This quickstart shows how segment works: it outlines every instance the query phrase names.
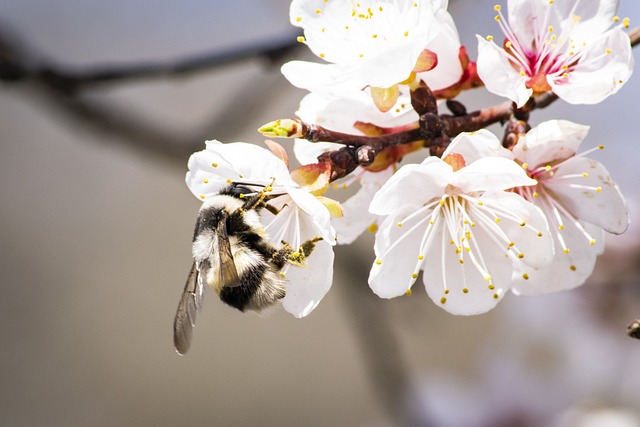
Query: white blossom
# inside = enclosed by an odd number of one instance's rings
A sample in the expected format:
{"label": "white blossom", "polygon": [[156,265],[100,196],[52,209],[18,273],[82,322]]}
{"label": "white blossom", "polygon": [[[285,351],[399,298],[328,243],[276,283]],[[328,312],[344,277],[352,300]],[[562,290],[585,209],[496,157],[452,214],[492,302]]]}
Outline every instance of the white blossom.
{"label": "white blossom", "polygon": [[552,256],[552,242],[545,217],[539,209],[508,189],[535,184],[514,161],[501,156],[505,150],[493,134],[485,130],[470,134],[462,134],[455,138],[441,158],[428,157],[420,165],[405,165],[375,194],[369,212],[386,217],[376,235],[375,250],[376,258],[370,273],[369,282],[375,293],[382,297],[389,298],[406,294],[423,270],[423,280],[428,294],[435,303],[451,313],[468,315],[482,313],[492,309],[511,287],[514,269],[523,263],[535,267],[541,267],[550,261]]}
{"label": "white blossom", "polygon": [[240,142],[224,144],[215,140],[206,142],[206,149],[193,154],[189,161],[189,171],[186,176],[186,183],[193,194],[205,203],[223,188],[234,182],[259,190],[269,188],[268,196],[279,196],[269,200],[269,204],[281,210],[276,216],[264,209],[261,214],[266,232],[273,244],[278,247],[281,241],[285,241],[293,248],[297,248],[306,240],[321,237],[314,250],[307,260],[304,268],[298,268],[287,264],[282,271],[287,280],[287,294],[282,300],[283,308],[297,317],[304,317],[314,309],[329,289],[332,282],[334,256],[332,247],[335,243],[335,232],[331,224],[329,212],[323,203],[293,180],[284,162],[266,149],[250,144]]}
{"label": "white blossom", "polygon": [[532,96],[551,90],[562,99],[573,104],[594,104],[617,92],[630,77],[634,63],[628,35],[622,29],[629,22],[609,28],[619,20],[615,15],[618,5],[618,0],[561,0],[508,0],[508,22],[497,7],[498,14],[496,18],[505,36],[505,42],[499,46],[491,38],[485,39],[479,36],[477,71],[488,90],[512,100],[520,107]]}
{"label": "white blossom", "polygon": [[435,90],[445,88],[457,82],[463,73],[458,56],[460,44],[455,24],[446,10],[448,0],[424,0],[408,1],[386,0],[362,0],[358,2],[335,0],[293,0],[290,10],[291,23],[304,29],[304,42],[315,54],[329,63],[323,64],[300,61],[291,61],[282,67],[283,74],[295,86],[326,95],[341,96],[347,92],[359,91],[366,87],[388,89],[410,78],[413,71]]}
{"label": "white blossom", "polygon": [[542,123],[520,138],[513,150],[513,155],[530,177],[537,181],[537,185],[516,189],[517,192],[540,208],[547,217],[554,240],[555,256],[552,263],[543,269],[536,270],[525,266],[516,277],[517,283],[513,290],[520,294],[540,294],[579,286],[589,277],[594,267],[597,255],[601,254],[604,248],[604,231],[619,234],[626,230],[629,222],[629,213],[623,196],[603,164],[575,153],[588,132],[589,127],[562,120],[553,120]]}

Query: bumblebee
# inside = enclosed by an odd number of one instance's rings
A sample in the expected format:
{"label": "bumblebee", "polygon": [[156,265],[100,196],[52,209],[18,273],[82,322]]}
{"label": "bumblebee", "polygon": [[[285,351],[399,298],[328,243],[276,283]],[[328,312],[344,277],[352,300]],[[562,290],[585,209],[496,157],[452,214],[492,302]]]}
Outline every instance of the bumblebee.
{"label": "bumblebee", "polygon": [[196,316],[202,306],[205,283],[213,288],[223,302],[243,312],[248,310],[258,312],[273,305],[286,295],[286,283],[281,270],[286,264],[303,265],[305,258],[311,254],[319,237],[306,241],[295,252],[286,242],[282,242],[281,248],[277,248],[270,242],[262,224],[259,213],[264,208],[277,215],[278,210],[268,204],[267,187],[257,192],[245,184],[232,183],[204,203],[199,211],[195,226],[192,246],[193,262],[179,303],[174,322],[174,345],[177,352],[182,355],[189,349]]}

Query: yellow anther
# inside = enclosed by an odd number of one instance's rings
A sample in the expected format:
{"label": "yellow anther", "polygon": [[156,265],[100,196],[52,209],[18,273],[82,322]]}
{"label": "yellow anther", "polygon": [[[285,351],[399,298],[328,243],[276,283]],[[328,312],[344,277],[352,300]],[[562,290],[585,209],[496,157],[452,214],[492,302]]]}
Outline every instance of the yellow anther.
{"label": "yellow anther", "polygon": [[205,199],[205,195],[201,195],[199,196],[201,199]]}
{"label": "yellow anther", "polygon": [[572,271],[576,271],[576,266],[572,265],[571,264],[570,268]]}
{"label": "yellow anther", "polygon": [[499,297],[500,296],[496,293],[494,293],[493,296],[494,299],[498,299]]}
{"label": "yellow anther", "polygon": [[495,218],[495,222],[498,223],[502,222],[501,221],[501,219],[499,218]]}
{"label": "yellow anther", "polygon": [[488,286],[488,289],[493,290],[495,289],[495,286],[491,284]]}
{"label": "yellow anther", "polygon": [[568,254],[570,252],[569,248],[566,248],[562,251],[566,254]]}
{"label": "yellow anther", "polygon": [[485,275],[484,278],[485,281],[487,282],[491,281],[491,275]]}
{"label": "yellow anther", "polygon": [[515,244],[515,242],[511,241],[513,242],[509,242],[508,246],[511,247],[513,247]]}
{"label": "yellow anther", "polygon": [[565,226],[564,228],[564,224],[563,226],[562,224],[558,226],[559,231],[560,230],[564,230]]}
{"label": "yellow anther", "polygon": [[613,18],[613,22],[615,22],[615,23],[619,22],[620,19],[619,16],[614,16]]}
{"label": "yellow anther", "polygon": [[544,236],[543,235],[543,233],[542,232],[538,232],[537,236],[540,237]]}
{"label": "yellow anther", "polygon": [[611,54],[611,49],[608,48],[605,50],[606,54]]}
{"label": "yellow anther", "polygon": [[528,280],[529,278],[528,274],[526,273],[525,272],[522,276],[522,277],[524,280]]}
{"label": "yellow anther", "polygon": [[596,241],[593,239],[588,243],[593,246],[594,244],[595,246]]}
{"label": "yellow anther", "polygon": [[463,259],[459,259],[459,263],[462,264],[464,264],[464,260]]}
{"label": "yellow anther", "polygon": [[506,49],[507,48],[511,48],[512,47],[512,43],[509,41],[508,40],[505,44]]}
{"label": "yellow anther", "polygon": [[495,5],[494,8],[495,11],[500,11],[501,9],[501,5]]}
{"label": "yellow anther", "polygon": [[519,224],[521,227],[527,226],[526,225],[526,221],[525,223],[524,221]]}
{"label": "yellow anther", "polygon": [[549,26],[548,28],[548,32],[551,32],[549,33],[553,32],[553,26]]}
{"label": "yellow anther", "polygon": [[445,304],[447,300],[446,297],[442,297],[440,300],[441,304]]}
{"label": "yellow anther", "polygon": [[447,289],[444,291],[445,295],[447,295],[451,292],[449,291],[451,290]]}
{"label": "yellow anther", "polygon": [[204,180],[203,178],[203,182],[206,184],[210,182],[209,181],[206,177]]}
{"label": "yellow anther", "polygon": [[523,253],[519,253],[518,256],[519,260],[520,259],[524,258],[524,254]]}
{"label": "yellow anther", "polygon": [[481,201],[478,201],[478,206],[482,206],[485,204]]}
{"label": "yellow anther", "polygon": [[550,165],[546,165],[545,167],[545,171],[547,171],[547,172],[551,170],[551,166]]}
{"label": "yellow anther", "polygon": [[374,39],[378,37],[378,35],[377,34],[373,34],[372,37],[373,39],[374,37]]}
{"label": "yellow anther", "polygon": [[378,229],[378,228],[377,224],[373,223],[368,227],[368,231],[372,233],[375,233]]}
{"label": "yellow anther", "polygon": [[533,196],[535,198],[539,197],[539,195],[536,191],[535,193],[534,191]]}
{"label": "yellow anther", "polygon": [[382,260],[379,259],[375,261],[376,266],[377,265],[381,265],[382,264]]}
{"label": "yellow anther", "polygon": [[415,279],[419,276],[418,275],[417,273],[413,273],[411,277],[413,278],[411,279]]}
{"label": "yellow anther", "polygon": [[585,172],[581,175],[583,175],[583,177],[587,178],[589,176],[587,172]]}
{"label": "yellow anther", "polygon": [[316,9],[315,12],[316,14],[320,14],[323,12],[319,9]]}
{"label": "yellow anther", "polygon": [[407,31],[406,32],[405,30],[404,35],[406,38],[409,34],[409,32]]}
{"label": "yellow anther", "polygon": [[496,15],[494,19],[496,20],[494,21],[500,21],[500,19],[501,19],[499,15]]}
{"label": "yellow anther", "polygon": [[424,254],[423,256],[422,254],[418,256],[418,260],[423,260],[424,258]]}
{"label": "yellow anther", "polygon": [[462,292],[466,294],[469,292],[469,289],[465,287],[465,288],[462,289]]}
{"label": "yellow anther", "polygon": [[596,187],[595,191],[599,193],[602,191],[602,187]]}
{"label": "yellow anther", "polygon": [[602,150],[606,147],[605,146],[601,144],[601,145],[598,146],[598,149]]}
{"label": "yellow anther", "polygon": [[319,55],[321,58],[325,58],[325,54],[324,53],[320,53]]}
{"label": "yellow anther", "polygon": [[493,36],[492,35],[488,35],[487,37],[486,35],[486,39],[487,41],[491,41],[493,40]]}
{"label": "yellow anther", "polygon": [[216,163],[212,163],[211,166],[215,168],[219,167],[218,166],[218,164]]}
{"label": "yellow anther", "polygon": [[400,222],[398,222],[397,225],[398,227],[402,227],[403,224]]}
{"label": "yellow anther", "polygon": [[226,179],[228,180],[226,181],[228,184],[232,184],[234,182],[230,179]]}
{"label": "yellow anther", "polygon": [[412,293],[411,289],[407,289],[405,293],[406,296],[411,296],[412,294]]}
{"label": "yellow anther", "polygon": [[305,37],[303,36],[298,36],[297,39],[298,42],[301,43],[305,42]]}
{"label": "yellow anther", "polygon": [[526,170],[527,168],[528,170],[528,164],[526,163],[524,163],[520,166],[522,166],[522,168]]}

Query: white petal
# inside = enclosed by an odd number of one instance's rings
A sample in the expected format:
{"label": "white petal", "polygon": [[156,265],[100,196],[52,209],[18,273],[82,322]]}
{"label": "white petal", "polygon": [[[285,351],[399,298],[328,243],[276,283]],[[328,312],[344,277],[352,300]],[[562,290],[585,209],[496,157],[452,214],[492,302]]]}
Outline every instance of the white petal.
{"label": "white petal", "polygon": [[505,51],[492,42],[490,42],[477,35],[478,43],[478,50],[477,71],[479,76],[485,85],[486,89],[493,93],[510,99],[516,103],[518,107],[523,106],[534,92],[526,87],[526,78],[522,76],[518,70],[514,69]]}
{"label": "white petal", "polygon": [[306,191],[299,188],[287,187],[289,195],[298,208],[307,215],[313,227],[313,237],[322,237],[324,241],[332,245],[335,245],[335,231],[331,225],[330,214],[326,207],[314,196]]}
{"label": "white petal", "polygon": [[513,153],[517,159],[523,163],[527,163],[530,169],[548,164],[551,162],[566,159],[574,155],[580,144],[586,136],[590,126],[581,125],[564,120],[551,120],[542,123],[530,130],[525,136],[521,138],[513,149]]}
{"label": "white petal", "polygon": [[334,64],[322,64],[303,61],[291,61],[284,64],[281,68],[281,72],[289,81],[293,85],[300,88],[319,93],[326,96],[338,97],[342,94],[356,92],[362,90],[368,84],[355,74],[354,70],[342,65]]}
{"label": "white petal", "polygon": [[[539,295],[574,288],[583,284],[593,271],[597,256],[603,247],[604,233],[601,228],[585,223],[581,224],[586,230],[600,245],[590,245],[584,235],[569,218],[563,216],[564,229],[561,231],[556,228],[553,232],[556,251],[553,261],[549,265],[537,270],[523,265],[514,275],[514,284],[511,290],[517,295]],[[556,234],[561,234],[565,245],[569,251],[565,252]]]}
{"label": "white petal", "polygon": [[[554,178],[545,184],[557,197],[564,207],[576,218],[599,226],[611,233],[620,234],[627,229],[629,222],[629,214],[626,202],[617,186],[604,166],[598,162],[584,157],[574,157],[561,164],[556,171]],[[583,176],[584,172],[588,176]]]}
{"label": "white petal", "polygon": [[437,90],[446,88],[458,82],[462,75],[463,71],[458,54],[459,54],[460,42],[457,29],[451,15],[443,10],[435,16],[442,26],[442,29],[430,44],[431,48],[437,55],[438,62],[436,67],[428,72],[418,73],[418,78],[423,79],[432,90]]}
{"label": "white petal", "polygon": [[[571,37],[576,45],[580,45],[582,42],[587,41],[605,32],[612,25],[614,17],[618,8],[619,0],[594,0],[584,1],[576,2],[567,2],[561,1],[555,2],[553,6],[557,8],[558,15],[564,17],[564,25],[572,28]],[[573,16],[579,16],[579,22],[576,24]]]}
{"label": "white petal", "polygon": [[329,290],[331,286],[333,278],[333,265],[334,257],[333,248],[326,242],[321,241],[317,243],[313,252],[306,261],[306,265],[302,267],[291,266],[286,272],[287,286],[288,288],[286,296],[282,299],[282,305],[286,311],[299,318],[307,316],[319,303]]}
{"label": "white petal", "polygon": [[466,193],[469,193],[477,191],[502,190],[523,186],[535,185],[537,182],[529,177],[522,167],[512,160],[501,157],[484,157],[466,166],[455,173],[455,178],[451,183],[461,189]]}
{"label": "white petal", "polygon": [[440,229],[437,234],[432,245],[426,250],[423,277],[424,284],[428,294],[435,304],[452,314],[461,315],[473,315],[483,313],[492,309],[502,298],[509,288],[513,269],[512,263],[506,254],[506,250],[502,250],[496,246],[483,227],[475,226],[472,240],[482,249],[473,251],[475,257],[481,257],[485,264],[491,277],[491,282],[487,281],[487,277],[476,268],[468,253],[463,250],[464,263],[460,264],[460,254],[456,253],[456,246],[450,244],[450,237],[448,233]]}
{"label": "white petal", "polygon": [[513,158],[510,151],[504,148],[501,143],[495,135],[486,129],[484,129],[474,132],[464,132],[455,137],[442,155],[443,158],[452,153],[456,153],[462,155],[467,165],[483,157],[505,157],[509,159]]}
{"label": "white petal", "polygon": [[[586,55],[569,74],[566,84],[563,79],[558,83],[548,78],[549,83],[557,95],[564,100],[572,104],[596,104],[610,95],[616,93],[629,78],[632,72],[634,62],[628,35],[620,28],[614,28],[598,39],[588,45]],[[604,53],[608,49],[612,50],[610,54]]]}
{"label": "white petal", "polygon": [[[483,207],[495,213],[500,220],[496,224],[508,239],[504,247],[506,251],[509,247],[514,254],[524,256],[517,260],[533,267],[539,267],[549,264],[553,258],[553,242],[547,220],[540,209],[517,194],[509,192],[487,192],[478,199],[483,202]],[[513,241],[513,246],[507,246]]]}
{"label": "white petal", "polygon": [[[410,208],[407,209],[399,210],[396,214],[388,216],[380,226],[376,236],[374,248],[376,257],[369,275],[369,285],[376,294],[383,298],[391,298],[405,294],[415,281],[414,274],[419,273],[419,246],[426,227],[427,221],[424,216],[414,216],[411,220],[404,219],[414,211]],[[403,226],[398,226],[399,221],[403,221]]]}
{"label": "white petal", "polygon": [[301,139],[295,139],[294,146],[294,154],[299,163],[303,165],[316,163],[318,162],[317,158],[325,152],[335,150],[341,148],[341,144],[321,142],[315,143]]}
{"label": "white petal", "polygon": [[375,194],[381,187],[385,181],[389,179],[393,172],[393,168],[391,167],[383,171],[376,173],[365,172],[360,179],[361,187],[354,195],[341,204],[343,209],[343,217],[333,219],[333,225],[336,230],[339,244],[350,244],[363,232],[373,224],[377,223],[378,217],[368,212],[369,206]]}
{"label": "white petal", "polygon": [[441,197],[447,184],[452,181],[453,175],[452,168],[438,157],[427,157],[420,165],[410,164],[399,169],[375,195],[369,208],[369,212],[378,215],[387,215],[400,208],[412,206],[416,209],[432,199]]}

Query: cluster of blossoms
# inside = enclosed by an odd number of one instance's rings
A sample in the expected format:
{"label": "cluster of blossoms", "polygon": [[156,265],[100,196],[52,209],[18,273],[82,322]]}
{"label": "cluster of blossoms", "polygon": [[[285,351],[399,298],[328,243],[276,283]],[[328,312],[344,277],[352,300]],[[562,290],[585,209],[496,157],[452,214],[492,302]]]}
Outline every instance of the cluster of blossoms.
{"label": "cluster of blossoms", "polygon": [[[281,68],[289,82],[310,92],[301,102],[297,119],[276,120],[260,129],[265,136],[296,138],[293,152],[302,166],[290,171],[286,152],[279,144],[268,140],[266,148],[244,143],[210,142],[190,159],[187,185],[204,203],[230,183],[269,187],[273,209],[260,211],[266,234],[275,245],[283,241],[296,248],[305,240],[321,238],[303,268],[287,265],[281,273],[286,276],[288,292],[282,301],[285,310],[300,318],[311,313],[332,284],[334,244],[350,244],[365,230],[377,232],[368,283],[375,293],[385,299],[408,294],[420,276],[432,301],[451,314],[469,315],[489,311],[508,293],[535,295],[579,286],[588,278],[603,247],[604,232],[622,234],[630,221],[625,201],[603,164],[586,157],[591,150],[578,153],[589,127],[562,120],[547,121],[531,128],[528,123],[529,114],[557,97],[572,104],[594,104],[617,92],[631,76],[633,61],[627,20],[615,16],[618,0],[508,0],[508,17],[495,7],[504,39],[497,45],[492,37],[478,37],[478,59],[470,61],[444,0],[292,0],[290,22],[305,32],[298,39],[325,63],[291,61]],[[509,100],[505,104],[469,114],[454,98],[459,92],[480,86]],[[341,202],[325,196],[327,189],[357,187],[352,196]],[[409,153],[423,154],[423,162],[400,167],[399,162]],[[506,123],[502,140],[484,127],[499,122]],[[444,98],[451,114],[438,113]]]}

